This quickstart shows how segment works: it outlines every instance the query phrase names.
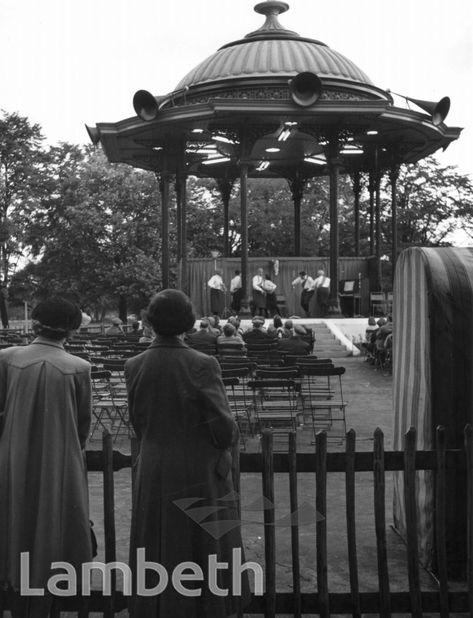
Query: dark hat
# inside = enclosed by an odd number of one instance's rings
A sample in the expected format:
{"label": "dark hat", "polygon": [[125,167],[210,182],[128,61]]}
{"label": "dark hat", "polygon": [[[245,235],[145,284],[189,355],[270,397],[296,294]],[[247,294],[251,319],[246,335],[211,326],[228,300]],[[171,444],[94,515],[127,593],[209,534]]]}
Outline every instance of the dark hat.
{"label": "dark hat", "polygon": [[149,321],[156,333],[165,336],[174,336],[189,331],[194,325],[196,319],[193,307],[191,301],[182,291],[173,289],[165,289],[155,295],[151,300],[147,310],[147,320]]}
{"label": "dark hat", "polygon": [[32,310],[32,320],[38,323],[42,326],[55,330],[71,331],[79,328],[82,321],[82,313],[79,306],[61,297],[53,297],[49,299],[41,302]]}

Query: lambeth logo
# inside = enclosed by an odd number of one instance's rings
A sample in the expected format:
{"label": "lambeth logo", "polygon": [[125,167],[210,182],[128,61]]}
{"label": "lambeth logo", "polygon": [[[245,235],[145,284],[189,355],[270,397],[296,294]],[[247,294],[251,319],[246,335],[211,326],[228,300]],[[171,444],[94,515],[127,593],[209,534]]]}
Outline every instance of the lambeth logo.
{"label": "lambeth logo", "polygon": [[[269,510],[275,509],[275,505],[269,500],[263,497],[241,507],[242,517],[237,517],[238,511],[237,507],[240,497],[236,492],[232,491],[225,496],[214,501],[214,504],[208,504],[209,500],[199,497],[192,497],[175,500],[174,504],[203,529],[215,539],[219,539],[228,532],[245,524],[261,524],[262,522],[256,518],[256,514]],[[298,525],[299,527],[313,524],[325,518],[312,506],[306,501],[296,511],[282,516],[275,520],[272,526],[280,528],[287,528]],[[222,518],[222,515],[234,514],[235,517]]]}

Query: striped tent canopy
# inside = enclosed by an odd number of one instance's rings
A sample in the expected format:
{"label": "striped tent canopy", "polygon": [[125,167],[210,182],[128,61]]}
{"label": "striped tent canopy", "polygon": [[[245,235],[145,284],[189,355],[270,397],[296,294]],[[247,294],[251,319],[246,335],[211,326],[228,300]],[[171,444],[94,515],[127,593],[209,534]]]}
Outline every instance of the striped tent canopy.
{"label": "striped tent canopy", "polygon": [[[464,426],[473,420],[473,248],[410,248],[400,255],[396,268],[393,313],[393,353],[394,449],[402,449],[404,445],[404,434],[411,427],[416,427],[418,438],[417,449],[428,450],[435,448],[434,433],[437,426],[445,426],[447,448],[462,448],[464,439]],[[457,472],[448,478],[447,549],[450,575],[462,575],[465,564],[466,530],[465,511],[465,477]],[[431,472],[419,472],[417,498],[420,557],[427,567],[435,566],[435,525],[433,480]],[[405,534],[405,509],[401,474],[396,474],[394,481],[394,523],[401,534]]]}

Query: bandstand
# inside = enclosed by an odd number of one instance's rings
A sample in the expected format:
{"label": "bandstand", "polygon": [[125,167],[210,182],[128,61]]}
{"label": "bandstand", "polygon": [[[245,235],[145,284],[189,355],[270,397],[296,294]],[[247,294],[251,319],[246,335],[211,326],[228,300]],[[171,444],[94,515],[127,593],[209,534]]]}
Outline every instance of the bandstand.
{"label": "bandstand", "polygon": [[[221,194],[224,217],[224,250],[221,263],[227,271],[236,263],[230,254],[229,231],[229,205],[232,188],[237,181],[240,186],[241,251],[240,266],[245,298],[250,277],[248,247],[248,178],[285,178],[293,196],[294,220],[294,256],[301,256],[301,203],[308,180],[329,177],[329,200],[330,254],[324,264],[331,278],[331,306],[333,314],[337,312],[340,275],[338,218],[338,183],[341,173],[352,178],[355,255],[360,259],[353,269],[369,279],[370,290],[379,289],[381,248],[380,181],[384,174],[388,176],[391,187],[392,238],[391,259],[394,266],[397,256],[397,221],[396,188],[399,166],[404,163],[415,163],[459,138],[461,129],[447,127],[444,122],[450,103],[447,96],[437,103],[405,97],[415,108],[396,106],[393,94],[376,86],[354,63],[322,42],[285,29],[278,18],[290,7],[283,1],[267,0],[255,5],[255,11],[265,16],[264,25],[243,38],[224,45],[180,80],[174,91],[159,97],[140,89],[132,99],[136,115],[115,123],[101,123],[87,129],[94,144],[100,143],[110,162],[120,162],[154,172],[158,178],[161,196],[162,286],[168,288],[170,280],[169,211],[176,207],[177,235],[177,279],[179,288],[190,291],[186,220],[187,177],[214,178]],[[369,188],[370,256],[360,256],[360,196],[363,181]],[[170,184],[175,182],[176,204],[170,202]]]}

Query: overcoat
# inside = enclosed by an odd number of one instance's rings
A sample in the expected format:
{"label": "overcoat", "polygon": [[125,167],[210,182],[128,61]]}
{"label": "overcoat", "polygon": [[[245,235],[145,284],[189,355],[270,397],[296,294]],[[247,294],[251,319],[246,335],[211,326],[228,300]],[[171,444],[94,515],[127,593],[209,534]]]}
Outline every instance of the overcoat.
{"label": "overcoat", "polygon": [[20,590],[20,552],[29,552],[29,587],[45,587],[51,573],[51,562],[56,561],[68,561],[80,576],[82,563],[92,560],[92,555],[88,507],[88,494],[83,449],[89,431],[91,416],[91,388],[89,363],[66,352],[60,343],[39,337],[31,345],[8,348],[0,352],[0,413],[3,418],[0,422],[0,582],[6,582],[16,590]]}
{"label": "overcoat", "polygon": [[[136,471],[130,547],[130,566],[137,575],[137,549],[144,548],[146,561],[158,563],[165,568],[170,581],[166,589],[152,596],[134,595],[130,604],[130,615],[134,617],[217,618],[235,612],[236,600],[232,595],[231,569],[233,550],[242,550],[237,497],[234,492],[231,474],[232,460],[229,448],[238,438],[238,429],[232,417],[216,359],[190,348],[178,338],[160,338],[143,353],[128,360],[124,368],[128,392],[130,420],[140,441],[140,448]],[[186,562],[196,563],[202,571],[203,581],[184,583],[187,588],[197,587],[202,593],[198,596],[189,596],[175,589],[171,580],[175,567]],[[213,594],[209,588],[209,556],[230,564],[229,568],[219,570],[217,580],[219,587],[230,591],[224,597]],[[158,578],[147,572],[146,587],[157,585]],[[248,589],[245,571],[242,584],[244,603]]]}

